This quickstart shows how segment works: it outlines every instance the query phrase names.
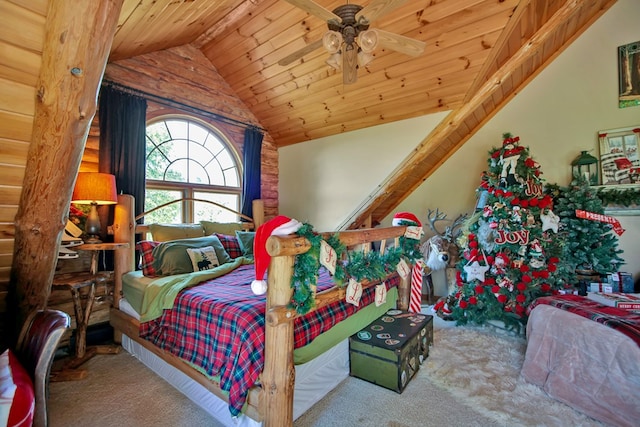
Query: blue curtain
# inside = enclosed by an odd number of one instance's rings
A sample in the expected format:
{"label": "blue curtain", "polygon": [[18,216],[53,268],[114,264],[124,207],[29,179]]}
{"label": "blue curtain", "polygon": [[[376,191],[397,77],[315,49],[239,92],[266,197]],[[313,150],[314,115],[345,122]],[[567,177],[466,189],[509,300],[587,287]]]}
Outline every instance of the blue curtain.
{"label": "blue curtain", "polygon": [[255,128],[248,128],[245,130],[243,163],[244,167],[243,192],[242,197],[241,212],[249,217],[253,217],[252,204],[252,200],[261,198],[261,152],[263,137],[263,133]]}
{"label": "blue curtain", "polygon": [[[129,194],[135,197],[135,215],[144,212],[146,153],[145,143],[146,133],[146,117],[147,103],[145,99],[116,89],[109,86],[102,86],[99,102],[99,119],[100,135],[99,158],[99,173],[109,173],[115,175],[118,194]],[[112,269],[113,257],[113,251],[104,251],[106,269]],[[108,224],[113,224],[113,210],[109,210]],[[138,265],[138,252],[136,251],[136,265]],[[107,227],[103,226],[103,234]],[[135,239],[140,240],[138,234]]]}

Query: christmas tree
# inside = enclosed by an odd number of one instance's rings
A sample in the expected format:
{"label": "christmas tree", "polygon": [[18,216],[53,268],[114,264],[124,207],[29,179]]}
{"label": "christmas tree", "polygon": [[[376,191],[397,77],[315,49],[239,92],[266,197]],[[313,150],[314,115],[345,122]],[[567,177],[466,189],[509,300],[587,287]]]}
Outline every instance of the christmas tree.
{"label": "christmas tree", "polygon": [[550,294],[564,286],[556,274],[562,251],[561,241],[558,236],[560,218],[552,211],[552,196],[544,193],[540,167],[529,154],[529,148],[519,145],[519,138],[505,133],[502,146],[491,150],[488,159],[488,170],[483,173],[481,183],[477,191],[480,202],[474,215],[470,218],[458,243],[461,249],[461,257],[457,267],[458,292],[454,295],[457,302],[452,310],[452,317],[459,324],[472,323],[483,324],[490,320],[502,321],[508,329],[523,332],[527,320],[526,308],[536,298]]}
{"label": "christmas tree", "polygon": [[[616,272],[624,261],[617,255],[623,252],[618,247],[618,238],[613,232],[615,221],[609,222],[603,221],[611,218],[605,217],[603,204],[596,191],[583,176],[576,176],[569,186],[551,188],[554,201],[554,210],[560,219],[562,227],[561,233],[564,243],[563,252],[557,273],[560,279],[567,283],[578,284],[578,272],[592,272],[597,275],[603,275]],[[582,218],[577,216],[580,211],[585,212]],[[601,219],[599,220],[584,218],[584,216]],[[617,231],[622,233],[618,227]]]}

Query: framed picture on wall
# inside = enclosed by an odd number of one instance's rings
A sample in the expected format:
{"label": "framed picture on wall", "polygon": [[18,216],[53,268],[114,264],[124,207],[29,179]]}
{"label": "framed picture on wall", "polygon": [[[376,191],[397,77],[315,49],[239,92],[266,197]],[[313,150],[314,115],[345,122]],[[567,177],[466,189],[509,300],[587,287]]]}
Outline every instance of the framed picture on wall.
{"label": "framed picture on wall", "polygon": [[640,105],[640,41],[632,43],[618,47],[619,90],[619,108],[622,108]]}
{"label": "framed picture on wall", "polygon": [[638,151],[640,144],[640,125],[632,127],[600,131],[598,134],[600,153],[600,163],[602,182],[603,185],[635,184],[640,183],[640,155]]}

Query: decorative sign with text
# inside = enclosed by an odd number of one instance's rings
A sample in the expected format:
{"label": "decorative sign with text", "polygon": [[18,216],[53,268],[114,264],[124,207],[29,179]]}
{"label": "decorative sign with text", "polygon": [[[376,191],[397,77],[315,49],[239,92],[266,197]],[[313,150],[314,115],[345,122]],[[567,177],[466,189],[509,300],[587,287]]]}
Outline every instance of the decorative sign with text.
{"label": "decorative sign with text", "polygon": [[411,273],[411,269],[404,259],[401,259],[396,268],[397,271],[401,278],[406,279]]}
{"label": "decorative sign with text", "polygon": [[346,291],[345,300],[346,302],[359,307],[359,304],[363,291],[361,283],[358,282],[352,278],[351,278],[347,287]]}
{"label": "decorative sign with text", "polygon": [[332,274],[330,275],[335,275],[335,272],[337,260],[337,255],[335,250],[326,242],[322,239],[320,249],[320,256],[319,260],[322,265]]}
{"label": "decorative sign with text", "polygon": [[607,223],[612,224],[614,232],[619,236],[623,234],[625,230],[622,227],[620,223],[616,218],[602,214],[598,214],[581,210],[576,210],[576,215],[578,218],[585,219]]}

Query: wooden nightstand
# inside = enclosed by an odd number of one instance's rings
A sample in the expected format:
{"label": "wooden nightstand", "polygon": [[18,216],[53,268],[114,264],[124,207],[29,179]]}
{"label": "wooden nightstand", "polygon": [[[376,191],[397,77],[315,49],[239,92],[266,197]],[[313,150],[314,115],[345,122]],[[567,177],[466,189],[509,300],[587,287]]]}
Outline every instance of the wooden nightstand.
{"label": "wooden nightstand", "polygon": [[[90,323],[92,312],[96,299],[100,299],[97,304],[107,303],[110,307],[113,303],[113,290],[114,272],[104,271],[98,273],[98,255],[101,250],[109,250],[126,249],[129,245],[125,243],[100,243],[96,244],[85,244],[75,247],[74,250],[92,251],[90,272],[71,272],[55,275],[52,284],[52,292],[64,290],[70,292],[73,309],[73,313],[69,313],[75,320],[76,327],[75,338],[75,356],[65,364],[63,370],[55,372],[52,376],[52,380],[56,381],[83,379],[87,372],[76,369],[96,354],[117,354],[121,347],[111,345],[87,347],[86,342],[87,328]],[[96,297],[96,288],[100,295]]]}

